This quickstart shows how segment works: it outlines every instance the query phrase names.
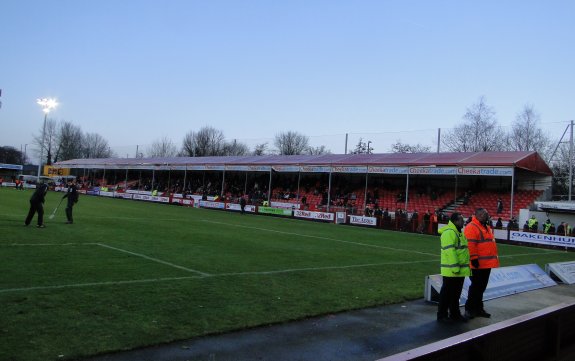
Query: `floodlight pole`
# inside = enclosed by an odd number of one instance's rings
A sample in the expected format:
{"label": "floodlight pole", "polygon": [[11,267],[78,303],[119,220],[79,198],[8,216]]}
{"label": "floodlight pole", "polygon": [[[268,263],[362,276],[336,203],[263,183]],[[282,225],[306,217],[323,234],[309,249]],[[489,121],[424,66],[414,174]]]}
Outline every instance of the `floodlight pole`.
{"label": "floodlight pole", "polygon": [[45,111],[44,118],[42,134],[42,139],[40,149],[40,156],[37,175],[39,183],[39,181],[41,174],[42,165],[43,161],[43,151],[45,140],[45,131],[47,119],[48,112]]}
{"label": "floodlight pole", "polygon": [[572,194],[573,172],[573,129],[574,123],[573,119],[570,123],[570,135],[569,156],[569,189],[568,200],[571,201],[572,199]]}
{"label": "floodlight pole", "polygon": [[50,111],[55,108],[58,104],[56,100],[51,98],[43,98],[41,99],[37,99],[37,104],[41,106],[44,113],[44,117],[42,133],[42,137],[40,147],[40,156],[38,168],[38,181],[39,181],[41,174],[43,158],[43,151],[45,140],[45,130],[47,121],[47,117]]}

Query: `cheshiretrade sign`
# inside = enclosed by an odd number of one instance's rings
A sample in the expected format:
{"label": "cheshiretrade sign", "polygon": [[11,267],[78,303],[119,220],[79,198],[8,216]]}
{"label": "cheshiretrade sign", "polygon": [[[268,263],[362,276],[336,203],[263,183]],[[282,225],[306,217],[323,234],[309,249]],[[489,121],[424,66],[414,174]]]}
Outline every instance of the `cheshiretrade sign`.
{"label": "cheshiretrade sign", "polygon": [[457,173],[457,169],[452,167],[410,167],[409,170],[409,174],[422,175],[454,175]]}
{"label": "cheshiretrade sign", "polygon": [[462,167],[457,169],[457,175],[467,175],[490,176],[513,176],[513,168],[499,168],[491,167],[493,168],[477,167]]}
{"label": "cheshiretrade sign", "polygon": [[510,231],[510,240],[513,241],[520,242],[533,243],[556,246],[565,247],[575,248],[575,237],[570,237],[557,235],[553,235],[533,233],[517,231]]}
{"label": "cheshiretrade sign", "polygon": [[396,167],[374,166],[369,166],[368,171],[368,173],[373,174],[408,174],[408,167]]}
{"label": "cheshiretrade sign", "polygon": [[332,168],[332,172],[335,173],[366,173],[367,171],[367,167],[365,166],[333,166]]}

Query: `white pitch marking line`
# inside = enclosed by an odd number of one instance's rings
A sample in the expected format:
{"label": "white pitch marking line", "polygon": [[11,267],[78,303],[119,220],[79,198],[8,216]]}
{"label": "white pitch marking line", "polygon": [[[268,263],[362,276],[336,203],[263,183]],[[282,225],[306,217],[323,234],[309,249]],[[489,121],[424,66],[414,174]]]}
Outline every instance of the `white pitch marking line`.
{"label": "white pitch marking line", "polygon": [[202,276],[211,276],[210,274],[206,273],[196,270],[177,265],[172,263],[155,258],[147,256],[146,255],[126,250],[100,243],[96,243],[96,245],[107,248],[139,257],[166,265],[189,272],[200,274]]}
{"label": "white pitch marking line", "polygon": [[49,286],[40,286],[34,287],[22,288],[0,289],[0,293],[4,293],[24,291],[46,290],[85,287],[96,286],[119,285],[130,284],[147,283],[180,280],[193,279],[195,278],[200,279],[205,277],[199,276],[187,276],[185,277],[162,278],[154,279],[133,280],[123,281],[110,281],[100,282],[86,283],[72,284]]}
{"label": "white pitch marking line", "polygon": [[313,271],[330,270],[347,269],[356,268],[371,267],[391,265],[404,265],[424,263],[437,262],[435,258],[434,260],[411,261],[401,262],[394,262],[376,263],[364,264],[341,266],[335,266],[315,267],[294,269],[290,269],[270,271],[253,271],[249,272],[227,273],[215,274],[210,277],[229,276],[254,275],[263,275],[274,274],[289,273],[298,272]]}
{"label": "white pitch marking line", "polygon": [[368,244],[359,242],[349,241],[337,239],[326,237],[302,234],[291,232],[280,231],[276,230],[256,227],[233,224],[222,222],[207,220],[204,219],[200,221],[210,223],[219,224],[236,227],[265,231],[275,233],[291,235],[326,240],[363,246],[383,249],[387,249],[397,251],[427,255],[437,257],[440,255],[430,253],[396,248],[376,245]]}
{"label": "white pitch marking line", "polygon": [[99,286],[110,286],[129,284],[152,283],[196,279],[200,280],[208,278],[238,276],[255,275],[264,275],[301,272],[313,271],[330,270],[344,269],[393,265],[403,265],[424,263],[433,262],[437,262],[437,260],[426,260],[422,261],[396,262],[364,264],[341,266],[334,266],[294,269],[290,269],[270,271],[262,271],[244,272],[232,273],[212,274],[204,276],[193,276],[162,278],[137,280],[117,281],[113,281],[86,283],[46,286],[20,288],[0,289],[0,294],[3,293],[27,291],[44,290],[72,288]]}

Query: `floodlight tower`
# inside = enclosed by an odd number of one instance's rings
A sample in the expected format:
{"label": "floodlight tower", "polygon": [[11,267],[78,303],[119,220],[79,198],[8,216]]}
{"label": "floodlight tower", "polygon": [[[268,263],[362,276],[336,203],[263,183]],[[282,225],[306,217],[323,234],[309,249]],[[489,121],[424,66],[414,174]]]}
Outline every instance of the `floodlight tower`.
{"label": "floodlight tower", "polygon": [[41,106],[42,110],[44,113],[44,118],[42,134],[42,142],[40,148],[40,158],[38,168],[38,183],[41,175],[42,164],[43,160],[43,151],[45,140],[45,132],[47,117],[51,110],[53,110],[58,104],[56,100],[52,98],[42,98],[37,100],[37,104]]}

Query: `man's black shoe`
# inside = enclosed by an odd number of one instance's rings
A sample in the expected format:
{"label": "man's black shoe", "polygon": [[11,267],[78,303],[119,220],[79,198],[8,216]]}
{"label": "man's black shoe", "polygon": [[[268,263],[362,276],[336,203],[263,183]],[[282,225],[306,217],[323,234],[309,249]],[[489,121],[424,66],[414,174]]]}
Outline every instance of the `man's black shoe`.
{"label": "man's black shoe", "polygon": [[438,314],[437,317],[437,322],[444,323],[451,323],[452,321],[448,316],[447,314]]}
{"label": "man's black shoe", "polygon": [[466,309],[464,316],[469,320],[475,318],[476,316],[474,312],[467,310]]}
{"label": "man's black shoe", "polygon": [[460,314],[458,315],[452,316],[449,318],[455,322],[459,322],[464,323],[468,322],[469,319],[467,317]]}
{"label": "man's black shoe", "polygon": [[437,316],[437,322],[442,323],[452,323],[453,321],[452,319],[446,316]]}
{"label": "man's black shoe", "polygon": [[477,317],[490,318],[491,316],[492,315],[488,313],[484,310],[482,310],[476,314]]}

